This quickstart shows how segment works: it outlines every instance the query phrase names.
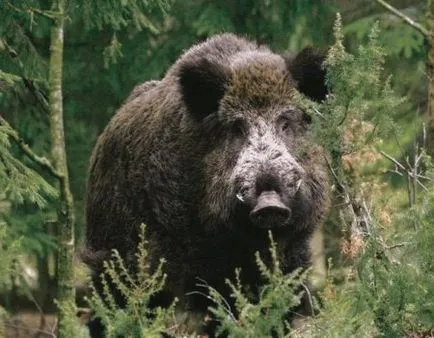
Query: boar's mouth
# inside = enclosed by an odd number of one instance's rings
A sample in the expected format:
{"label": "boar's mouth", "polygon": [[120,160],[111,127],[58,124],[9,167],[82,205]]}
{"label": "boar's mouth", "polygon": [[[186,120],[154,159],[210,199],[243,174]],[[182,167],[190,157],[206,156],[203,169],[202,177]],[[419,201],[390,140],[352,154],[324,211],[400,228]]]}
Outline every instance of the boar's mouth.
{"label": "boar's mouth", "polygon": [[291,216],[291,212],[290,208],[283,203],[282,199],[278,193],[274,191],[264,191],[258,196],[256,204],[253,209],[250,213],[250,217],[254,225],[263,228],[272,228],[282,226],[286,224],[289,220]]}

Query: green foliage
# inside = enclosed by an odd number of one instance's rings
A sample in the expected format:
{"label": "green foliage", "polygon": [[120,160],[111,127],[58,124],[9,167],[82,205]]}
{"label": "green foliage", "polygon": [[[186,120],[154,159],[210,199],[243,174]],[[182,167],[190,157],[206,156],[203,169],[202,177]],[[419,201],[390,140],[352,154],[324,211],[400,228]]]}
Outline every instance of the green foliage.
{"label": "green foliage", "polygon": [[[410,58],[415,55],[420,55],[424,49],[424,37],[420,32],[409,25],[399,20],[395,16],[388,14],[385,15],[375,14],[374,15],[360,19],[354,22],[345,25],[344,32],[349,36],[354,35],[360,40],[370,33],[369,32],[374,24],[380,23],[382,33],[378,38],[379,42],[388,52],[391,56],[402,56],[406,58]],[[417,15],[421,19],[423,15]]]}
{"label": "green foliage", "polygon": [[[378,42],[387,54],[387,61],[384,65],[385,73],[393,75],[390,82],[394,90],[398,95],[407,97],[407,101],[394,112],[395,121],[399,128],[399,133],[393,137],[385,138],[382,146],[383,150],[394,154],[407,151],[407,147],[412,144],[414,139],[420,137],[424,111],[427,103],[427,99],[426,60],[427,46],[421,33],[388,11],[381,10],[366,17],[362,17],[352,22],[346,22],[344,27],[346,47],[351,51],[356,50],[361,43],[365,44],[368,36],[374,24],[378,24],[382,32],[378,37]],[[417,22],[424,23],[425,9],[422,2],[407,2],[402,11]],[[395,185],[401,183],[397,176],[392,178]]]}
{"label": "green foliage", "polygon": [[[72,15],[82,17],[83,22],[87,30],[91,30],[95,28],[99,30],[107,29],[114,32],[108,46],[104,48],[103,54],[105,67],[108,68],[110,63],[117,63],[123,54],[121,50],[122,45],[118,38],[116,32],[127,29],[132,36],[145,29],[154,34],[159,33],[158,23],[154,23],[154,21],[159,21],[157,13],[160,12],[164,14],[169,10],[173,0],[133,0],[111,1],[107,2],[99,1],[82,0],[74,6]],[[153,20],[150,16],[154,16]]]}
{"label": "green foliage", "polygon": [[117,34],[114,34],[110,43],[104,50],[103,54],[104,58],[104,64],[105,68],[109,68],[110,62],[117,63],[123,55],[121,49],[122,44],[121,44],[116,35]]}
{"label": "green foliage", "polygon": [[11,151],[11,145],[9,139],[11,135],[18,138],[14,130],[5,125],[0,125],[0,189],[8,200],[19,204],[28,201],[35,204],[39,207],[43,207],[47,205],[46,197],[57,197],[57,190],[54,188],[34,170],[26,166],[13,155]]}
{"label": "green foliage", "polygon": [[[332,93],[320,107],[321,115],[312,113],[315,119],[315,132],[318,140],[326,142],[325,147],[330,153],[343,155],[357,151],[368,143],[376,140],[380,137],[388,137],[396,128],[393,119],[396,109],[404,100],[395,96],[391,89],[390,80],[382,81],[382,73],[385,55],[384,51],[378,43],[378,26],[374,25],[369,36],[369,43],[365,46],[360,46],[356,55],[348,54],[343,45],[344,35],[339,14],[335,26],[335,43],[330,49],[325,65],[327,69],[327,81]],[[358,143],[344,144],[346,136],[345,134],[354,130],[354,123],[362,123],[367,121],[370,125],[369,129]]]}
{"label": "green foliage", "polygon": [[[434,241],[433,221],[434,217],[434,194],[432,190],[419,204],[416,213],[410,209],[402,211],[402,216],[407,217],[409,221],[413,221],[416,216],[420,222],[420,227],[415,231],[406,231],[395,234],[395,244],[386,245],[379,233],[372,234],[367,240],[364,253],[357,259],[350,273],[351,277],[340,289],[330,282],[323,297],[324,307],[319,316],[315,318],[309,326],[309,336],[318,337],[341,337],[345,336],[364,337],[372,336],[393,337],[401,337],[407,335],[411,332],[425,332],[433,329],[434,317],[434,277],[432,273],[434,260],[432,248]],[[377,221],[374,226],[377,232],[385,225]]]}
{"label": "green foliage", "polygon": [[[329,39],[330,14],[334,9],[331,2],[298,0],[289,2],[282,0],[274,1],[252,0],[210,2],[203,0],[186,0],[173,3],[173,10],[165,17],[168,1],[137,0],[105,1],[70,1],[65,39],[65,120],[72,188],[78,206],[83,204],[88,159],[96,137],[131,89],[138,83],[151,79],[160,78],[184,48],[214,33],[228,31],[247,35],[270,45],[275,49],[296,51],[307,44],[324,45]],[[394,133],[403,149],[414,139],[416,127],[419,123],[417,112],[423,110],[426,98],[423,40],[418,32],[388,15],[369,17],[336,29],[337,40],[328,58],[329,80],[333,92],[323,106],[305,102],[314,119],[314,132],[318,139],[335,157],[334,164],[340,178],[351,179],[338,162],[344,156],[354,156],[369,143],[397,154],[397,145],[391,145]],[[324,307],[305,332],[306,336],[337,337],[403,336],[407,332],[432,328],[434,250],[432,197],[420,199],[414,209],[408,210],[393,197],[407,195],[401,188],[388,186],[378,190],[367,190],[375,199],[379,213],[393,204],[397,207],[392,224],[387,225],[376,215],[372,234],[366,240],[365,251],[354,263],[354,268],[345,266],[348,276],[344,284],[330,283],[323,297]],[[49,152],[46,112],[47,68],[50,21],[37,12],[49,10],[50,1],[0,1],[0,110],[38,154],[47,156]],[[256,302],[250,301],[243,291],[239,280],[231,284],[238,305],[239,321],[235,322],[232,312],[225,312],[224,300],[214,293],[216,301],[221,301],[216,310],[227,330],[257,335],[251,332],[282,332],[290,334],[281,316],[283,307],[273,288],[289,289],[278,284],[276,278]],[[0,129],[0,155],[8,160],[0,160],[0,191],[15,203],[26,201],[43,207],[54,192],[23,156],[19,157],[10,143],[10,129]],[[11,243],[22,236],[21,250],[42,255],[55,247],[52,239],[44,233],[43,225],[47,216],[26,205],[7,212],[8,235],[0,235],[0,255],[0,280],[4,282],[11,270],[2,270],[18,252]],[[94,300],[113,332],[146,332],[133,328],[131,310],[111,309],[107,299]],[[136,315],[146,319],[136,322],[150,329],[151,336],[167,323],[149,324],[147,320],[156,315],[137,305]],[[412,102],[403,104],[391,91],[392,86],[409,97]],[[125,270],[114,257],[108,268],[120,272]],[[393,70],[393,78],[383,80],[383,67]],[[366,47],[354,47],[372,31]],[[381,36],[372,26],[380,18]],[[123,288],[130,285],[126,276],[120,275]],[[343,46],[342,30],[347,33],[347,51]],[[261,309],[273,314],[260,319]],[[384,50],[394,58],[384,62]],[[399,114],[400,130],[392,119]],[[338,266],[330,273],[341,274],[342,267]],[[132,298],[141,299],[142,295],[137,291]],[[108,281],[113,277],[106,271]],[[273,267],[268,274],[276,273]],[[278,304],[270,309],[269,304]]]}
{"label": "green foliage", "polygon": [[222,6],[221,3],[214,3],[216,4],[211,4],[201,12],[199,16],[195,20],[192,25],[196,32],[200,36],[207,36],[220,33],[226,31],[233,31],[234,29],[233,23],[231,22],[227,7]]}
{"label": "green foliage", "polygon": [[159,31],[146,14],[150,12],[153,7],[157,7],[163,11],[168,10],[172,0],[138,0],[104,1],[99,1],[83,0],[85,1],[76,2],[75,6],[77,11],[82,14],[88,29],[95,27],[101,30],[105,27],[115,30],[119,30],[126,27],[135,29],[140,31],[145,28],[150,30],[155,33]]}
{"label": "green foliage", "polygon": [[[346,336],[363,337],[372,336],[399,337],[431,330],[434,322],[434,284],[432,247],[434,243],[433,228],[434,212],[433,167],[429,158],[423,153],[414,155],[421,160],[406,163],[417,168],[401,172],[401,176],[407,175],[409,180],[413,179],[411,175],[414,171],[430,185],[415,183],[425,192],[418,194],[415,204],[410,207],[394,206],[395,214],[385,219],[380,216],[387,212],[387,202],[380,198],[385,192],[384,188],[377,193],[366,177],[354,179],[354,174],[342,168],[341,158],[360,152],[367,143],[379,137],[387,137],[396,126],[389,120],[402,100],[393,96],[389,83],[381,81],[381,76],[384,54],[377,44],[378,36],[377,26],[373,28],[367,46],[359,48],[357,56],[347,53],[343,46],[343,38],[339,17],[335,27],[336,41],[326,61],[329,83],[334,92],[320,108],[322,118],[317,118],[321,126],[318,134],[325,140],[335,137],[326,146],[337,158],[333,165],[339,166],[340,179],[347,182],[353,179],[350,188],[339,193],[353,194],[361,188],[359,184],[367,186],[369,199],[363,207],[368,218],[364,220],[366,228],[356,247],[350,248],[349,252],[353,259],[352,265],[347,268],[345,282],[340,286],[329,281],[323,295],[323,311],[306,327],[306,337],[342,337]],[[373,124],[367,131],[352,128],[351,123],[354,119]],[[394,202],[400,201],[395,198],[404,192],[395,191]],[[366,197],[358,195],[362,201]],[[368,211],[367,204],[372,206]]]}
{"label": "green foliage", "polygon": [[[20,239],[13,239],[10,235],[9,231],[5,223],[0,221],[0,243],[3,243],[0,246],[0,276],[9,276],[14,273],[13,262],[19,256],[22,251],[22,244]],[[5,288],[9,288],[7,284],[11,281],[5,278],[0,278],[0,290],[4,291]]]}
{"label": "green foliage", "polygon": [[[15,276],[17,273],[14,263],[21,253],[23,249],[21,241],[18,239],[14,239],[10,236],[9,231],[5,223],[0,220],[0,288],[0,292],[3,293],[10,289],[11,280],[10,276]],[[0,337],[6,337],[5,328],[3,322],[8,318],[8,314],[5,308],[3,308],[3,305],[0,305]]]}
{"label": "green foliage", "polygon": [[88,338],[89,336],[87,329],[85,327],[81,326],[78,320],[76,310],[76,304],[68,302],[63,302],[61,305],[55,300],[56,305],[60,308],[62,312],[66,319],[63,322],[63,329],[67,337],[82,338]]}
{"label": "green foliage", "polygon": [[[36,82],[40,82],[47,83],[46,75],[48,70],[48,63],[38,48],[38,43],[43,36],[49,34],[49,30],[48,21],[42,20],[35,21],[39,16],[34,12],[41,9],[38,1],[29,1],[2,1],[0,4],[0,35],[0,69],[16,76],[23,78],[31,79]],[[32,35],[28,34],[31,30]]]}
{"label": "green foliage", "polygon": [[3,90],[7,88],[8,87],[13,87],[18,84],[21,80],[21,78],[13,74],[11,74],[4,72],[0,70],[0,82],[2,86],[2,91],[0,94],[0,95],[4,95]]}
{"label": "green foliage", "polygon": [[322,305],[320,313],[308,322],[303,329],[303,337],[322,337],[329,338],[352,337],[358,338],[371,337],[378,337],[378,331],[375,327],[373,311],[367,306],[362,292],[358,284],[354,282],[351,277],[348,277],[343,288],[336,290],[336,284],[333,278],[333,274],[331,261],[329,259],[329,275],[327,284],[320,296]]}
{"label": "green foliage", "polygon": [[[376,324],[380,333],[386,337],[392,337],[401,336],[407,332],[432,330],[434,321],[434,290],[433,259],[432,246],[434,242],[434,190],[430,189],[425,193],[418,196],[416,205],[401,211],[397,221],[406,220],[404,228],[395,225],[401,231],[395,235],[393,244],[398,242],[397,246],[384,244],[380,235],[373,236],[368,243],[367,254],[361,260],[359,264],[359,271],[360,285],[365,288],[366,301],[375,314]],[[427,161],[421,165],[426,168],[426,172],[420,174],[427,177],[431,185],[434,180],[434,168],[429,158],[425,158]],[[377,224],[377,228],[381,229],[381,224]],[[412,227],[417,224],[416,230]]]}
{"label": "green foliage", "polygon": [[[56,240],[52,233],[48,233],[46,225],[47,222],[55,220],[56,216],[54,212],[44,211],[38,209],[33,206],[25,205],[11,208],[11,212],[3,216],[3,220],[9,227],[8,233],[12,239],[20,239],[22,244],[22,248],[25,248],[25,252],[29,254],[33,254],[39,257],[43,257],[49,253],[54,253],[57,248]],[[26,211],[25,215],[20,214],[24,210]]]}
{"label": "green foliage", "polygon": [[[175,301],[167,310],[160,307],[149,309],[149,303],[152,296],[162,290],[166,277],[163,271],[164,260],[162,258],[154,273],[149,272],[148,254],[146,248],[147,242],[145,238],[145,226],[141,225],[140,241],[136,255],[136,274],[132,274],[128,269],[117,251],[113,251],[111,260],[104,262],[104,273],[100,276],[104,291],[100,296],[92,286],[93,293],[88,302],[95,312],[95,316],[101,319],[105,327],[107,338],[120,336],[133,337],[160,337],[162,333],[166,331],[169,321],[174,318]],[[120,293],[120,297],[125,301],[125,308],[119,308],[114,297],[115,292]]]}
{"label": "green foliage", "polygon": [[214,304],[210,309],[219,323],[218,334],[225,332],[231,337],[237,338],[252,337],[284,337],[288,335],[291,330],[287,318],[289,311],[299,305],[303,292],[299,290],[306,279],[306,273],[302,273],[298,270],[286,275],[281,270],[278,258],[278,248],[272,237],[271,232],[269,233],[270,241],[271,267],[269,268],[260,257],[259,253],[256,253],[256,261],[260,272],[265,282],[259,293],[259,298],[253,302],[245,291],[240,278],[240,270],[236,270],[236,279],[235,284],[227,279],[226,282],[232,290],[232,296],[235,306],[234,312],[230,307],[225,299],[214,289],[210,286],[204,286],[209,290],[210,297]]}

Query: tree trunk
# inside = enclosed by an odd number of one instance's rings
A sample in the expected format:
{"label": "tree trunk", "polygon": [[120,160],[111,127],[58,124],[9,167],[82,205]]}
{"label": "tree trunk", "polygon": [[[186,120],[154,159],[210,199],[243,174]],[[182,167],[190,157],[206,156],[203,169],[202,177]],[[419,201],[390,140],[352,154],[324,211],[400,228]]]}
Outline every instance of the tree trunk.
{"label": "tree trunk", "polygon": [[74,307],[75,301],[74,276],[74,251],[75,247],[74,238],[74,215],[73,198],[69,186],[69,181],[64,133],[63,114],[62,81],[64,30],[64,16],[65,0],[53,0],[52,10],[54,14],[53,24],[51,30],[50,60],[49,71],[49,88],[50,124],[52,156],[54,166],[60,174],[59,184],[60,196],[58,210],[58,258],[57,262],[58,280],[58,293],[57,298],[59,310],[58,323],[58,337],[70,337],[70,332],[68,322],[71,323],[72,318],[68,318],[67,313],[71,313],[71,306]]}

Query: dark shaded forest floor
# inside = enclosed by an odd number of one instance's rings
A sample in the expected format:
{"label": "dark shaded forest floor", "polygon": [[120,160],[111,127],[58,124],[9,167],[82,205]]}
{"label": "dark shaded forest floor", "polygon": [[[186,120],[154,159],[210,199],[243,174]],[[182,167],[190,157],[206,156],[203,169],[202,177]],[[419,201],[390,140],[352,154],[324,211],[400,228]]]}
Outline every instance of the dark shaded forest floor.
{"label": "dark shaded forest floor", "polygon": [[36,312],[27,311],[25,312],[21,312],[15,315],[4,323],[5,331],[5,338],[20,338],[39,337],[43,338],[48,337],[56,337],[55,331],[57,322],[56,318],[54,314],[45,314],[43,318],[42,318],[40,313]]}

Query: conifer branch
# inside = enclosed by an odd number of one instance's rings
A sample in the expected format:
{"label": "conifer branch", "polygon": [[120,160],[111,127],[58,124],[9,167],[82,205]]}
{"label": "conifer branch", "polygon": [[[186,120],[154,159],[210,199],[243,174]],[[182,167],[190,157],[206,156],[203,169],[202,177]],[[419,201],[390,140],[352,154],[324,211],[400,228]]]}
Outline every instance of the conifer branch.
{"label": "conifer branch", "polygon": [[417,30],[424,35],[425,38],[428,38],[429,34],[428,30],[420,24],[408,16],[406,15],[401,11],[397,9],[383,0],[375,0],[376,2],[392,13]]}
{"label": "conifer branch", "polygon": [[29,91],[36,99],[41,106],[42,110],[47,113],[49,112],[49,105],[45,96],[44,97],[44,93],[35,86],[35,82],[37,82],[37,80],[25,77],[25,68],[23,63],[18,57],[18,53],[13,47],[8,44],[6,40],[1,40],[1,41],[6,49],[10,57],[17,62],[18,66],[22,73],[21,77],[18,77]]}
{"label": "conifer branch", "polygon": [[19,8],[15,6],[9,1],[7,1],[7,4],[9,7],[17,12],[28,12],[32,14],[35,13],[50,19],[53,20],[57,18],[57,16],[55,12],[51,11],[41,10],[37,8],[29,8],[25,9]]}
{"label": "conifer branch", "polygon": [[59,179],[63,179],[63,175],[56,170],[50,161],[46,158],[38,155],[26,144],[24,140],[15,129],[13,129],[7,121],[0,115],[0,125],[7,127],[11,131],[9,134],[12,139],[25,154],[29,158],[36,163],[50,172],[50,174]]}
{"label": "conifer branch", "polygon": [[27,11],[33,14],[34,13],[38,14],[52,20],[56,20],[58,18],[59,14],[53,11],[39,10],[41,9],[35,8],[28,8]]}

